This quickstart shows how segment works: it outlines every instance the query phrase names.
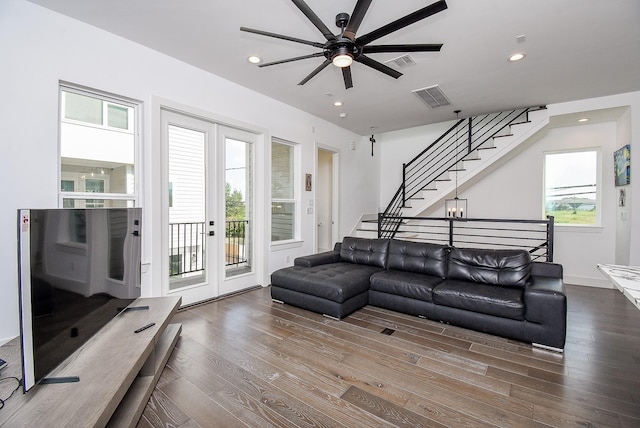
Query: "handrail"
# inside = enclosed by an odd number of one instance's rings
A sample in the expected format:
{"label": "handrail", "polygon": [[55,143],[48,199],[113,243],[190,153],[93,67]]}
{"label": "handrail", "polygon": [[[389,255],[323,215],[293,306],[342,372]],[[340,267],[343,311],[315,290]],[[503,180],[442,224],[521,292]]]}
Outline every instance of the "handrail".
{"label": "handrail", "polygon": [[[469,159],[475,151],[483,148],[493,138],[499,135],[520,119],[528,122],[528,112],[542,107],[528,107],[505,112],[500,112],[457,120],[453,125],[433,142],[407,163],[403,164],[402,183],[382,214],[379,224],[379,237],[393,237],[399,226],[394,218],[398,217],[406,206],[406,201],[425,189],[438,180],[446,179],[445,175],[449,172],[460,168],[462,162]],[[466,123],[468,126],[459,126]]]}

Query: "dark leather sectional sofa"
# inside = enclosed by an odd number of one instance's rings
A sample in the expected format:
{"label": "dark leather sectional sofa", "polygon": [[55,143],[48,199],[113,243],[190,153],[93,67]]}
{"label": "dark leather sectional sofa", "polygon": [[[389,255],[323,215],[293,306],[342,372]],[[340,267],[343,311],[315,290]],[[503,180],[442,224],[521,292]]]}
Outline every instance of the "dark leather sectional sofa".
{"label": "dark leather sectional sofa", "polygon": [[545,262],[532,262],[528,252],[524,250],[469,249],[392,239],[369,239],[346,237],[332,251],[296,258],[293,266],[277,270],[272,275],[271,296],[275,300],[340,319],[368,304],[505,337],[561,350],[565,345],[567,307],[562,265]]}

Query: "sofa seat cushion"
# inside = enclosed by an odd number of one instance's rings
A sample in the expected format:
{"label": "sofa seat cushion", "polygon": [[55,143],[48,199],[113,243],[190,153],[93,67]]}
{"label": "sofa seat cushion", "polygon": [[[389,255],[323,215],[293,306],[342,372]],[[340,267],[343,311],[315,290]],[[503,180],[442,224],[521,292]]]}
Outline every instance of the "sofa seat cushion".
{"label": "sofa seat cushion", "polygon": [[371,290],[429,302],[433,302],[432,295],[433,288],[444,281],[440,278],[418,273],[395,270],[387,270],[375,273],[371,277]]}
{"label": "sofa seat cushion", "polygon": [[272,285],[292,290],[341,303],[359,294],[368,291],[370,284],[370,278],[373,273],[383,270],[380,268],[367,265],[356,265],[349,263],[339,262],[310,267],[294,266],[275,271],[272,275]]}
{"label": "sofa seat cushion", "polygon": [[433,291],[433,302],[438,305],[442,305],[495,316],[517,320],[524,320],[525,308],[523,294],[523,290],[519,288],[490,285],[454,280],[447,280],[436,286]]}
{"label": "sofa seat cushion", "polygon": [[530,276],[531,260],[529,253],[525,250],[503,250],[460,248],[452,248],[449,257],[447,278],[452,279],[508,287],[524,288]]}
{"label": "sofa seat cushion", "polygon": [[392,239],[389,244],[389,252],[387,268],[393,270],[407,271],[426,274],[445,279],[447,272],[447,258],[450,247],[443,245],[423,243]]}

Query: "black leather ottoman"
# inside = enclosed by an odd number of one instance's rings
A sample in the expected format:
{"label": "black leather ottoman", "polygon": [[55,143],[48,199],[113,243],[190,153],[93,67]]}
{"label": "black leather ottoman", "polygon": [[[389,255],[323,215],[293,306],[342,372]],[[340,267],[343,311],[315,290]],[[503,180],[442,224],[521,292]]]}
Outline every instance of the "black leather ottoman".
{"label": "black leather ottoman", "polygon": [[278,270],[273,273],[271,279],[271,295],[273,300],[299,307],[337,319],[343,318],[368,304],[368,293],[371,274],[384,270],[380,267],[365,265],[357,265],[345,262],[340,262],[309,267],[295,266]]}

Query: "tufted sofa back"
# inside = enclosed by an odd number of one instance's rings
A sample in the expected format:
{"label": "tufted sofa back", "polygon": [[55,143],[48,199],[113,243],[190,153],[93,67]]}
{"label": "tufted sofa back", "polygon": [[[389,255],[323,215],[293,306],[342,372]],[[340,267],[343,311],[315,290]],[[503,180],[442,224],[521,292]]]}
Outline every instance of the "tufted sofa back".
{"label": "tufted sofa back", "polygon": [[443,245],[415,242],[392,239],[389,245],[389,258],[387,268],[389,269],[416,272],[435,276],[444,279],[447,273],[447,258],[450,247]]}
{"label": "tufted sofa back", "polygon": [[389,239],[369,239],[350,237],[345,237],[342,242],[340,249],[340,257],[342,261],[357,264],[369,265],[382,268],[386,268],[388,255]]}
{"label": "tufted sofa back", "polygon": [[484,249],[452,248],[449,257],[447,278],[496,285],[524,288],[530,276],[531,260],[529,253],[524,250],[496,250]]}

